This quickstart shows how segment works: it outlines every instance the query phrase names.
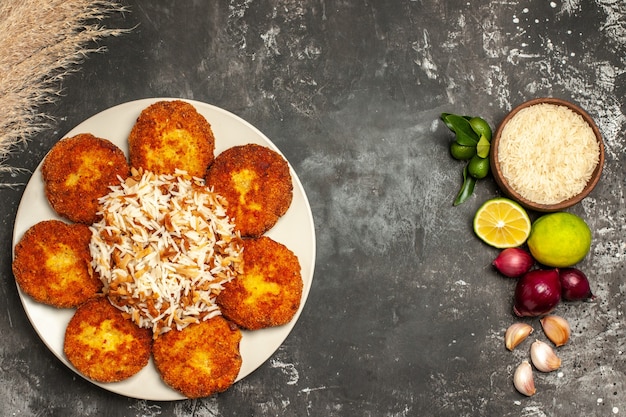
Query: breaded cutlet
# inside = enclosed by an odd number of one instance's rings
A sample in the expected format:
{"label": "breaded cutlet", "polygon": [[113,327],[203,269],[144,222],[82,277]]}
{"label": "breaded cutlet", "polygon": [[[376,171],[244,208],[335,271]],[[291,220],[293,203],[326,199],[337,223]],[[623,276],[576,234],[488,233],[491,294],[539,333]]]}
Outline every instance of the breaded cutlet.
{"label": "breaded cutlet", "polygon": [[234,383],[241,367],[242,362],[239,347],[242,336],[241,332],[237,326],[229,322],[221,316],[216,316],[196,324],[192,324],[180,330],[171,330],[155,339],[153,345],[153,356],[155,365],[163,381],[171,387],[189,398],[195,398],[206,397],[226,390]]}
{"label": "breaded cutlet", "polygon": [[292,320],[300,305],[303,287],[300,264],[296,255],[284,245],[266,236],[253,239],[244,239],[243,262],[244,273],[225,284],[223,290],[218,296],[216,301],[225,317],[245,329],[254,330],[286,324]]}
{"label": "breaded cutlet", "polygon": [[44,160],[42,167],[42,172],[46,197],[54,210],[61,216],[78,223],[90,224],[98,220],[98,200],[110,191],[109,186],[120,184],[118,176],[124,179],[130,175],[130,169],[126,157],[121,149],[111,142],[88,133],[85,133],[63,139],[54,145]]}
{"label": "breaded cutlet", "polygon": [[293,193],[293,185],[287,161],[277,152],[267,147],[255,144],[249,144],[228,148],[217,156],[208,171],[206,178],[207,186],[211,187],[228,201],[227,213],[234,222],[237,229],[243,237],[257,237],[269,230],[288,209],[291,204]]}
{"label": "breaded cutlet", "polygon": [[147,365],[151,352],[152,334],[149,329],[140,328],[131,321],[123,317],[121,311],[111,305],[105,297],[100,297],[89,301],[78,308],[68,324],[65,334],[64,347],[64,352],[67,358],[78,371],[85,376],[95,381],[102,382],[118,382],[133,376]]}
{"label": "breaded cutlet", "polygon": [[209,165],[213,162],[214,158],[215,139],[209,122],[189,103],[179,100],[172,101],[159,101],[145,108],[140,114],[129,135],[129,154],[131,167],[151,171],[157,174],[174,174],[177,169],[186,171],[190,175],[203,178]]}
{"label": "breaded cutlet", "polygon": [[34,225],[27,230],[15,247],[12,268],[17,283],[24,292],[39,302],[61,308],[75,307],[96,296],[102,290],[102,283],[91,267],[91,258],[89,247],[91,236],[91,232],[88,226],[81,224],[68,224],[59,220],[45,220]]}

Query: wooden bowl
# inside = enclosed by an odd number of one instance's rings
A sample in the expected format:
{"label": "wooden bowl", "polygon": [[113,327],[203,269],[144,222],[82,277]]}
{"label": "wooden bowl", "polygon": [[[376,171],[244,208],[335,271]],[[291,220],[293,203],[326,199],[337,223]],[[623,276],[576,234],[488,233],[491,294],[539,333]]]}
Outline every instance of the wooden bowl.
{"label": "wooden bowl", "polygon": [[[538,98],[523,103],[515,108],[507,115],[499,126],[491,142],[490,155],[490,163],[493,177],[500,188],[507,196],[520,203],[525,208],[542,212],[553,212],[563,210],[578,203],[590,193],[597,184],[601,176],[605,158],[605,153],[603,141],[598,128],[592,118],[581,108],[576,105],[561,99],[555,98]],[[502,132],[507,123],[521,110],[530,106],[543,103],[564,106],[579,114],[589,125],[592,129],[599,144],[599,158],[598,163],[590,179],[582,191],[578,194],[566,200],[553,204],[542,204],[531,201],[521,195],[510,186],[503,174],[499,163],[498,152],[498,146]]]}

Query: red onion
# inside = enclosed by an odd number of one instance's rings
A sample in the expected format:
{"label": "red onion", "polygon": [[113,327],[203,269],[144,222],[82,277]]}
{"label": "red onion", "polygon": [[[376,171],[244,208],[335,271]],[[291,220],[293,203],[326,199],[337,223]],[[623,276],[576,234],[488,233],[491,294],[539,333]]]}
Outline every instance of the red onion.
{"label": "red onion", "polygon": [[530,270],[534,262],[532,257],[529,252],[517,247],[504,249],[492,263],[497,270],[505,276],[515,278],[521,276]]}
{"label": "red onion", "polygon": [[549,270],[535,270],[528,272],[519,279],[515,288],[514,303],[514,313],[518,316],[522,317],[527,316],[538,316],[546,314],[552,311],[558,304],[561,298],[561,286],[559,278],[559,273],[557,269]]}
{"label": "red onion", "polygon": [[559,275],[562,291],[562,299],[569,301],[576,301],[593,299],[594,297],[591,291],[587,276],[581,271],[575,268],[564,268],[559,270]]}

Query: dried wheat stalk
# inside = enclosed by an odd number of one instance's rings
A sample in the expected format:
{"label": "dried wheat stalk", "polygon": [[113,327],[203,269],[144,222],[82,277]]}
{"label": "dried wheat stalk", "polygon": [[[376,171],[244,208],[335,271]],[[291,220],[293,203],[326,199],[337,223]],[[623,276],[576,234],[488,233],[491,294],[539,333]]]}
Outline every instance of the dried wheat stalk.
{"label": "dried wheat stalk", "polygon": [[[113,13],[125,12],[126,8],[115,1],[101,0],[2,0],[0,4],[0,97],[2,104],[0,115],[0,173],[10,173],[18,169],[6,165],[7,158],[17,144],[26,142],[34,135],[49,126],[50,118],[37,109],[43,104],[55,101],[60,92],[60,80],[69,73],[76,70],[87,54],[101,51],[105,48],[94,44],[97,40],[110,36],[117,36],[129,30],[123,29],[109,29],[102,25],[102,21]],[[0,182],[0,187],[14,185]]]}

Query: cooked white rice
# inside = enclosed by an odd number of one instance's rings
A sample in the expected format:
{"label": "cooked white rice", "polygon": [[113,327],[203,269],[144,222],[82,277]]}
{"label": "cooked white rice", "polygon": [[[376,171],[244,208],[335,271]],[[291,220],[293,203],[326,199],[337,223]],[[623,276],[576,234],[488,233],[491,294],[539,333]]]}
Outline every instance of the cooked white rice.
{"label": "cooked white rice", "polygon": [[592,128],[579,114],[564,106],[542,103],[523,108],[511,118],[503,129],[498,147],[498,158],[503,175],[511,187],[523,197],[530,201],[541,204],[555,204],[576,196],[582,191],[590,179],[599,161],[599,145]]}
{"label": "cooked white rice", "polygon": [[205,186],[202,179],[192,177],[180,170],[174,175],[156,175],[150,172],[133,171],[132,175],[100,200],[103,219],[91,226],[92,238],[90,245],[93,266],[104,284],[104,292],[113,304],[141,327],[152,328],[155,337],[174,328],[181,329],[188,325],[221,314],[214,300],[225,284],[242,272],[242,243],[225,211],[225,200]]}

